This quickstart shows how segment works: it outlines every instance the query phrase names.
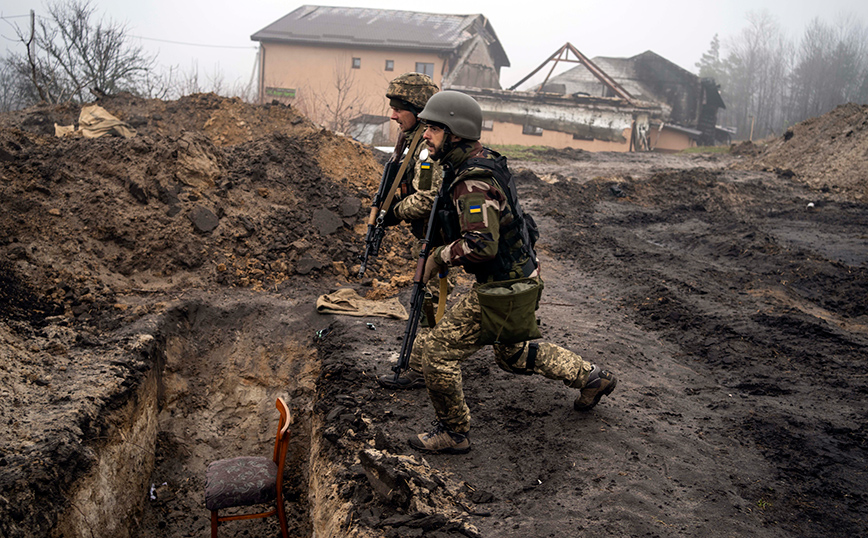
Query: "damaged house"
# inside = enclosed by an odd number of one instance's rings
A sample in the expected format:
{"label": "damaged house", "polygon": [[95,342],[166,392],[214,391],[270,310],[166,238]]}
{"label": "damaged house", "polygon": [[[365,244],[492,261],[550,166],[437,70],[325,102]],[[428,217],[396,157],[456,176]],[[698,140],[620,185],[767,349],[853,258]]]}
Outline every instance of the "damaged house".
{"label": "damaged house", "polygon": [[[630,58],[586,58],[568,42],[536,70],[508,90],[502,91],[467,88],[457,88],[474,96],[482,104],[486,120],[486,142],[494,144],[544,145],[559,148],[575,148],[593,151],[678,151],[694,146],[728,142],[728,133],[716,127],[717,111],[725,107],[713,79],[702,79],[650,51]],[[561,60],[579,65],[554,77],[547,76],[545,81],[529,91],[513,91],[551,62],[550,74]]]}
{"label": "damaged house", "polygon": [[363,142],[381,145],[395,143],[397,128],[390,124],[388,102],[384,95],[389,81],[402,73],[414,71],[427,74],[441,87],[470,87],[482,89],[500,89],[500,69],[511,64],[488,19],[482,15],[449,15],[390,10],[304,5],[252,35],[251,40],[259,42],[258,94],[260,103],[279,101],[294,106],[314,121],[336,131],[344,132]]}
{"label": "damaged house", "polygon": [[[729,134],[715,127],[718,109],[725,108],[713,79],[702,79],[650,51],[628,58],[587,58],[568,43],[528,76],[508,90],[500,88],[501,69],[511,64],[488,19],[483,15],[450,15],[391,10],[304,5],[252,35],[250,39],[259,42],[258,94],[260,103],[278,101],[294,106],[313,121],[365,143],[386,146],[395,143],[398,128],[389,119],[388,101],[384,94],[390,80],[403,73],[413,71],[427,74],[442,88],[462,91],[476,98],[484,110],[484,142],[506,145],[540,145],[596,151],[679,151],[693,146],[727,142]],[[551,62],[555,62],[544,82],[528,92],[514,90]],[[560,61],[580,64],[552,78],[551,74]]]}

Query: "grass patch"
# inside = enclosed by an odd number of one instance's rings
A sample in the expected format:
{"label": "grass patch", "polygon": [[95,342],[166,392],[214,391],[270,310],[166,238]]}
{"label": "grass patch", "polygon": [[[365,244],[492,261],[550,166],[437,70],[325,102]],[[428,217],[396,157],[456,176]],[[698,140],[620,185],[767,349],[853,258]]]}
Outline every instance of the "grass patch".
{"label": "grass patch", "polygon": [[511,160],[518,160],[536,162],[544,161],[545,157],[539,154],[551,150],[552,148],[545,146],[536,145],[532,146],[512,145],[490,145],[489,147]]}
{"label": "grass patch", "polygon": [[772,504],[772,503],[761,498],[756,504],[759,509],[764,510],[771,508]]}

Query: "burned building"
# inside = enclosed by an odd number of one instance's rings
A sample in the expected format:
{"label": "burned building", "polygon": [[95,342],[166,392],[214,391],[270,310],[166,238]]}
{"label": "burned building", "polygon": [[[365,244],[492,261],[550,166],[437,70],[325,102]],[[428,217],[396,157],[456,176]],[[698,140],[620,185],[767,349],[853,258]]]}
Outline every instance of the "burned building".
{"label": "burned building", "polygon": [[[568,43],[548,61],[571,61],[580,65],[549,78],[528,92],[516,92],[511,114],[513,118],[524,113],[528,117],[525,121],[540,130],[550,129],[571,135],[575,140],[588,140],[589,135],[597,142],[606,141],[627,150],[641,150],[676,151],[697,145],[711,145],[728,135],[715,127],[718,110],[725,107],[714,79],[702,79],[651,51],[628,58],[597,57],[592,60],[585,57]],[[586,109],[586,114],[561,112],[561,120],[571,115],[582,121],[582,117],[588,118],[584,125],[570,125],[535,117],[536,111],[546,108],[578,107]],[[564,144],[564,147],[592,148],[580,142]],[[608,130],[601,139],[600,119]],[[625,128],[622,137],[613,132],[620,128]],[[620,119],[606,121],[607,117]],[[530,131],[525,124],[524,132]]]}

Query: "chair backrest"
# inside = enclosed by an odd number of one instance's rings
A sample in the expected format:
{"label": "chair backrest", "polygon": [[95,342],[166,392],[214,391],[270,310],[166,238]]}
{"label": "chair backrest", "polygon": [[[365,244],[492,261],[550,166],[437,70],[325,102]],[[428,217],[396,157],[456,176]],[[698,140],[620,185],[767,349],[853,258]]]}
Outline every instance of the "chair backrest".
{"label": "chair backrest", "polygon": [[278,429],[275,442],[273,460],[278,467],[277,486],[279,491],[282,484],[285,461],[290,436],[289,427],[292,417],[289,409],[283,398],[278,397],[276,401],[276,407],[280,414]]}

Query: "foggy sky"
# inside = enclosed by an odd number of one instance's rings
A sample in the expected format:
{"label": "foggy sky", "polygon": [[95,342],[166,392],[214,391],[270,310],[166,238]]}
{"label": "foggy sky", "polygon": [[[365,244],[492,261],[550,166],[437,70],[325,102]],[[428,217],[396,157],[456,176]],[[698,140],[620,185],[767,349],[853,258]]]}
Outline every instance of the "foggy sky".
{"label": "foggy sky", "polygon": [[[391,9],[456,14],[480,13],[488,17],[512,64],[500,74],[504,89],[523,78],[568,41],[589,58],[597,56],[628,57],[651,50],[695,74],[695,64],[708,49],[714,35],[718,33],[726,52],[726,40],[737,36],[746,25],[748,11],[768,11],[791,38],[798,39],[811,19],[817,17],[830,24],[844,18],[868,24],[868,0],[737,0],[700,3],[693,0],[670,0],[663,2],[624,0],[619,2],[534,0],[519,8],[505,8],[506,2],[489,0],[466,2],[446,0],[424,4],[382,0],[341,0],[332,3],[309,2],[314,5]],[[249,36],[304,4],[273,0],[255,0],[247,2],[215,0],[91,0],[98,13],[114,21],[126,24],[129,35],[142,38],[138,42],[164,66],[174,66],[186,72],[197,66],[201,81],[220,73],[226,84],[249,81],[253,72],[257,45]],[[3,0],[0,9],[1,17],[25,16],[0,21],[0,40],[5,48],[17,45],[9,21],[27,29],[29,11],[33,8],[38,16],[47,14],[44,2],[32,0]],[[544,73],[527,83],[522,88],[542,77]]]}

